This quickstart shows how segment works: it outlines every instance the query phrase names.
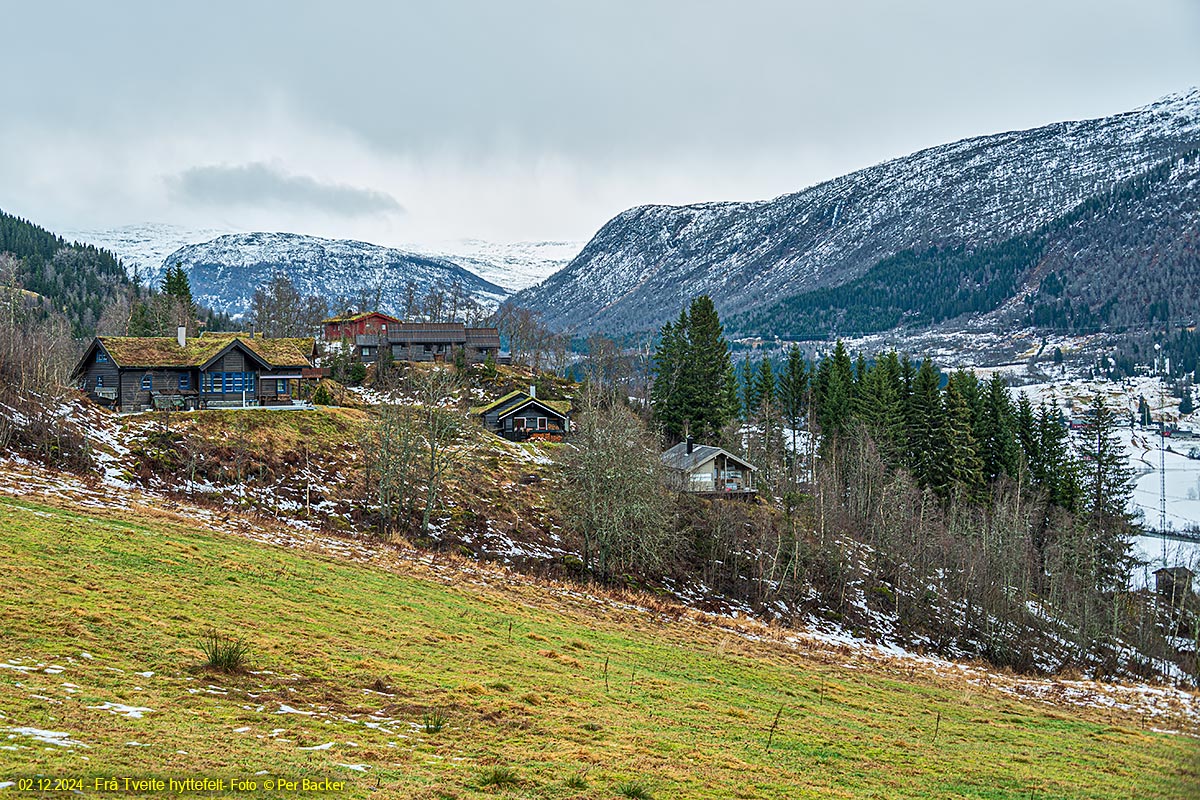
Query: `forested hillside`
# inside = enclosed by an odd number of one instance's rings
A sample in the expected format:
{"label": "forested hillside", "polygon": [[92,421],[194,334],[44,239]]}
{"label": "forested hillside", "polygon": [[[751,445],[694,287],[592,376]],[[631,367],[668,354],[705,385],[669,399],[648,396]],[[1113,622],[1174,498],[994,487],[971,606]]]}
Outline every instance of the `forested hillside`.
{"label": "forested hillside", "polygon": [[109,251],[89,245],[71,243],[30,222],[0,210],[0,253],[9,253],[18,259],[17,279],[21,288],[47,298],[67,319],[76,338],[87,336],[94,332],[105,307],[115,300],[137,290],[120,263]]}
{"label": "forested hillside", "polygon": [[1194,314],[1198,306],[1200,207],[1195,187],[1200,177],[1200,150],[1191,150],[1088,200],[1030,234],[982,247],[931,247],[919,252],[910,249],[883,260],[862,276],[841,285],[792,297],[736,320],[732,326],[740,330],[768,330],[785,338],[804,339],[877,332],[901,326],[937,323],[960,316],[992,312],[1027,289],[1024,300],[1004,313],[1007,322],[1070,331],[1093,331],[1105,327],[1142,326],[1166,319],[1166,301],[1171,297],[1177,314]]}

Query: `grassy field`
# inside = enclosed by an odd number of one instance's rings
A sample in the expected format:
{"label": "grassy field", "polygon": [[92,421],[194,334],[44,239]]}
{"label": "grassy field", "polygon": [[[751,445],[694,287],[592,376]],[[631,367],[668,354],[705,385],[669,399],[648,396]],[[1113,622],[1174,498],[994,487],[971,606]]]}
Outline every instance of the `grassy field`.
{"label": "grassy field", "polygon": [[[85,779],[85,796],[95,777],[206,777],[254,781],[263,796],[268,778],[345,780],[336,797],[732,798],[1182,798],[1200,796],[1196,739],[1144,731],[1136,718],[1027,702],[961,681],[858,668],[661,613],[655,614],[527,580],[507,583],[499,570],[462,571],[410,562],[371,566],[201,530],[166,516],[59,508],[0,497],[0,663],[0,771],[0,781],[37,776]],[[209,627],[240,635],[252,646],[249,670],[233,676],[205,671],[199,641]],[[73,743],[48,743],[23,728],[66,734]]]}

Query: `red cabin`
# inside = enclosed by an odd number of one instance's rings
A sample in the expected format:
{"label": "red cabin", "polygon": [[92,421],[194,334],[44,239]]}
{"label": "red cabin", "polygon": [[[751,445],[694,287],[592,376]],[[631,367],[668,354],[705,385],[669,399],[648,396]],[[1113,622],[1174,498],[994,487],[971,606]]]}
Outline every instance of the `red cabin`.
{"label": "red cabin", "polygon": [[386,334],[389,329],[399,330],[403,323],[398,319],[380,312],[363,312],[355,314],[327,319],[323,321],[324,329],[324,340],[330,342],[348,338],[353,340],[356,336]]}

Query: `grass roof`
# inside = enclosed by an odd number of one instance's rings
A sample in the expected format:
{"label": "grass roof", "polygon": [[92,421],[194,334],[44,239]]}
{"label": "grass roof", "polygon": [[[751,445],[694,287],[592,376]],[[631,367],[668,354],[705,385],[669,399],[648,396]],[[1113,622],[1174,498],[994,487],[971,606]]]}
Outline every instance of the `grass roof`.
{"label": "grass roof", "polygon": [[322,324],[350,322],[373,316],[380,316],[400,323],[400,320],[390,315],[375,311],[362,312],[323,319]]}
{"label": "grass roof", "polygon": [[548,400],[531,397],[525,390],[515,390],[488,404],[471,408],[469,414],[484,414],[515,399],[523,397],[534,401],[564,416],[570,413],[572,406],[571,401],[559,400]]}
{"label": "grass roof", "polygon": [[272,366],[308,366],[313,345],[312,338],[252,339],[236,334],[210,334],[205,336],[189,338],[184,346],[180,347],[175,337],[98,337],[98,341],[116,364],[121,367],[172,368],[199,367],[209,361],[234,340]]}

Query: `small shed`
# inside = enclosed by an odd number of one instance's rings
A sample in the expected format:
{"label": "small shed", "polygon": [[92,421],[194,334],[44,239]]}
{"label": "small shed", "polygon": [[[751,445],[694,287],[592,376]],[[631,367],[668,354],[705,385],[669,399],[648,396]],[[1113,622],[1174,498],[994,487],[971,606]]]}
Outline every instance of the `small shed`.
{"label": "small shed", "polygon": [[755,466],[719,447],[698,444],[690,437],[662,453],[661,459],[672,475],[674,487],[682,491],[701,494],[715,494],[729,496],[747,496],[755,494],[754,481]]}
{"label": "small shed", "polygon": [[1156,590],[1159,596],[1168,600],[1173,605],[1180,605],[1192,592],[1193,571],[1184,566],[1162,567],[1154,572]]}

